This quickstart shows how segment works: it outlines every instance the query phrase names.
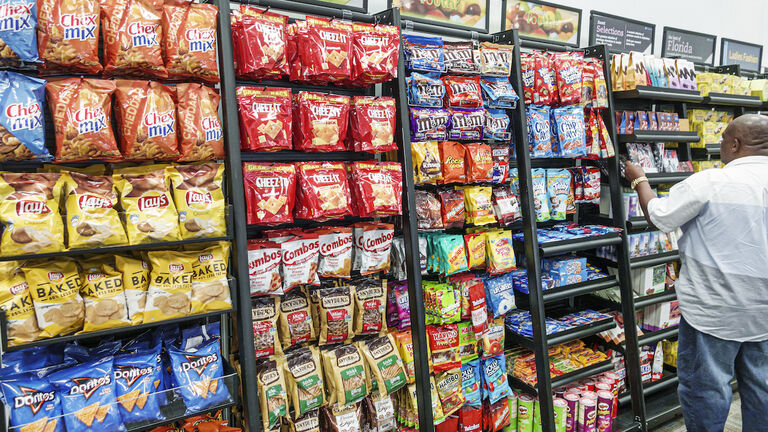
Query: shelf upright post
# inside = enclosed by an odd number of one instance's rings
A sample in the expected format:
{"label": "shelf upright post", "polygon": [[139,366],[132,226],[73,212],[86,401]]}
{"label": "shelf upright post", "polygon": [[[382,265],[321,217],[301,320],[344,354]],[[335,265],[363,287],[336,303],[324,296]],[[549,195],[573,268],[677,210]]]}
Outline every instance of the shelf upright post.
{"label": "shelf upright post", "polygon": [[[627,225],[623,202],[620,164],[617,147],[617,156],[607,160],[608,173],[613,225],[622,229],[622,242],[616,246],[617,252],[617,266],[620,291],[622,300],[621,307],[624,323],[624,328],[626,347],[624,355],[626,376],[625,380],[628,384],[631,395],[632,408],[635,422],[641,422],[645,431],[645,407],[639,358],[639,350],[633,291],[630,268]],[[603,60],[604,73],[608,92],[608,109],[604,111],[604,120],[614,143],[617,143],[615,118],[610,71],[610,61],[605,44],[584,48],[585,56],[598,58]]]}
{"label": "shelf upright post", "polygon": [[229,1],[214,0],[214,4],[218,7],[218,31],[220,82],[224,136],[226,151],[226,170],[227,186],[232,200],[233,244],[231,250],[232,273],[237,279],[236,292],[232,294],[237,314],[234,322],[239,345],[241,385],[244,412],[243,421],[247,423],[248,430],[255,432],[261,431],[261,418],[259,409],[256,379],[256,364],[250,302],[250,290],[247,251],[246,209],[240,147],[240,140],[235,77]]}

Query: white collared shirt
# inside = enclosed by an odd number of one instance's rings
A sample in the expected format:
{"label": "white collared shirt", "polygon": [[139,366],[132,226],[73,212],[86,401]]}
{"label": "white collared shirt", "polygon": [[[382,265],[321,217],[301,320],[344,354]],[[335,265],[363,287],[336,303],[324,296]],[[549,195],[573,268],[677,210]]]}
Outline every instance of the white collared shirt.
{"label": "white collared shirt", "polygon": [[667,197],[652,199],[648,205],[649,217],[656,227],[667,233],[681,227],[684,235],[678,242],[683,265],[676,286],[680,309],[686,321],[699,331],[724,339],[745,342],[768,340],[768,156],[749,156],[734,160],[721,169],[711,169],[697,173],[672,187]]}

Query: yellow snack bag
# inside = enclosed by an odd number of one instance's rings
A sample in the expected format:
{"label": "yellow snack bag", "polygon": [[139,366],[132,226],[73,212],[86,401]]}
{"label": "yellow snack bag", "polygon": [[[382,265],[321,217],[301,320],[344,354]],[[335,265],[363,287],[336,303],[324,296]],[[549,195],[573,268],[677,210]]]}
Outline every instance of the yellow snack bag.
{"label": "yellow snack bag", "polygon": [[59,210],[59,201],[62,184],[60,174],[50,173],[1,173],[0,178],[0,220],[5,226],[0,243],[0,251],[5,255],[57,252],[64,250],[62,219]]}
{"label": "yellow snack bag", "polygon": [[29,288],[19,262],[9,261],[0,263],[0,307],[6,314],[8,337],[8,345],[11,346],[31,342],[40,339],[40,333]]}
{"label": "yellow snack bag", "polygon": [[146,305],[144,312],[144,323],[159,321],[186,316],[190,313],[194,261],[196,256],[191,253],[168,251],[154,251],[148,253],[151,269]]}
{"label": "yellow snack bag", "polygon": [[39,326],[42,331],[41,337],[45,338],[69,334],[81,329],[83,324],[84,312],[83,300],[79,293],[81,282],[77,265],[73,260],[60,258],[55,260],[40,261],[32,265],[24,265],[22,269],[26,278],[34,305],[36,318]]}
{"label": "yellow snack bag", "polygon": [[485,232],[480,232],[476,233],[464,234],[468,266],[470,270],[481,269],[485,267],[485,260],[486,256],[485,252],[486,238]]}
{"label": "yellow snack bag", "polygon": [[191,303],[192,313],[202,313],[228,309],[232,307],[228,277],[228,265],[230,244],[226,241],[197,252],[188,252],[194,256]]}
{"label": "yellow snack bag", "polygon": [[486,253],[487,269],[488,273],[493,275],[507,272],[516,268],[516,265],[511,231],[497,230],[491,230],[486,233]]}
{"label": "yellow snack bag", "polygon": [[118,213],[115,207],[118,200],[112,176],[93,176],[70,171],[62,176],[64,183],[64,194],[69,248],[105,246],[127,244],[127,238]]}
{"label": "yellow snack bag", "polygon": [[465,212],[466,222],[475,225],[484,225],[491,224],[496,222],[492,204],[492,187],[476,186],[464,188],[465,196]]}
{"label": "yellow snack bag", "polygon": [[130,245],[161,241],[176,241],[181,239],[178,224],[178,214],[169,193],[164,168],[144,174],[121,174],[118,187],[121,191],[120,201],[125,214],[127,235]]}
{"label": "yellow snack bag", "polygon": [[91,260],[82,263],[82,274],[80,291],[85,303],[85,321],[83,331],[85,332],[126,326],[131,324],[128,314],[124,292],[122,274],[103,260]]}
{"label": "yellow snack bag", "polygon": [[395,334],[395,341],[404,366],[408,383],[415,383],[415,369],[411,331],[407,330]]}
{"label": "yellow snack bag", "polygon": [[179,227],[182,239],[222,236],[226,235],[225,209],[226,205],[222,187],[224,164],[211,162],[197,165],[180,165],[167,168],[166,171],[171,181],[174,200],[179,216]]}
{"label": "yellow snack bag", "polygon": [[128,314],[131,323],[135,325],[140,324],[143,322],[146,299],[149,282],[149,264],[145,260],[117,255],[115,258],[116,269],[122,273],[122,279]]}

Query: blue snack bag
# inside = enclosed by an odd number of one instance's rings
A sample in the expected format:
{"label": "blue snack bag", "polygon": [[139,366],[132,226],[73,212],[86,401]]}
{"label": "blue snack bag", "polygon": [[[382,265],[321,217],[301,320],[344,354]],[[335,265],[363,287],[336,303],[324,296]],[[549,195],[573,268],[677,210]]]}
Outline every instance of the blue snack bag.
{"label": "blue snack bag", "polygon": [[63,357],[61,345],[44,346],[32,347],[15,351],[8,352],[3,354],[2,359],[3,364],[0,370],[0,375],[5,376],[10,373],[16,373],[30,371],[55,365],[63,362]]}
{"label": "blue snack bag", "polygon": [[[2,110],[0,114],[0,136],[10,135],[18,140],[18,146],[14,149],[1,155],[0,161],[15,160],[28,160],[49,161],[53,159],[45,145],[44,104],[44,92],[46,81],[16,73],[15,72],[0,72],[0,106]],[[3,142],[8,142],[8,138],[3,138]],[[11,140],[14,145],[16,141]]]}
{"label": "blue snack bag", "polygon": [[122,341],[109,341],[107,342],[103,342],[98,346],[91,348],[85,347],[76,343],[67,344],[64,350],[64,361],[73,361],[79,363],[87,362],[93,359],[98,359],[113,356],[119,351],[122,345]]}
{"label": "blue snack bag", "polygon": [[220,351],[220,339],[214,338],[196,348],[187,352],[172,345],[168,350],[173,370],[174,379],[179,386],[180,392],[186,406],[186,413],[192,413],[205,410],[207,408],[227,402],[230,398],[229,390],[221,378],[223,374],[223,364]]}
{"label": "blue snack bag", "polygon": [[403,34],[403,45],[406,64],[411,70],[419,70],[429,72],[444,72],[446,68],[444,57],[443,42],[442,37],[433,37]]}
{"label": "blue snack bag", "polygon": [[564,157],[578,157],[587,155],[584,110],[578,106],[565,106],[553,109],[552,114],[554,123],[553,134],[556,134],[556,141],[558,142],[559,156]]}
{"label": "blue snack bag", "polygon": [[462,364],[461,370],[462,384],[462,391],[466,400],[466,404],[475,405],[480,405],[482,401],[482,392],[481,388],[482,384],[480,360],[476,359]]}
{"label": "blue snack bag", "polygon": [[445,95],[445,86],[443,81],[439,78],[439,74],[431,73],[422,74],[414,72],[407,78],[409,102],[410,106],[431,107],[439,108],[443,107],[443,99]]}
{"label": "blue snack bag", "polygon": [[126,430],[123,424],[118,410],[113,372],[113,357],[105,357],[98,360],[83,363],[49,374],[49,380],[61,399],[62,410],[67,432],[102,432],[111,431],[122,432]]}
{"label": "blue snack bag", "polygon": [[505,110],[501,109],[485,109],[485,124],[483,132],[484,139],[488,140],[507,141],[511,139],[510,119]]}
{"label": "blue snack bag", "polygon": [[203,325],[198,325],[188,328],[182,330],[182,341],[181,345],[184,350],[189,350],[198,346],[214,338],[220,338],[220,323],[218,321]]}
{"label": "blue snack bag", "polygon": [[527,125],[530,151],[532,157],[553,157],[551,142],[550,117],[550,107],[537,105],[526,106]]}
{"label": "blue snack bag", "polygon": [[517,102],[519,98],[507,77],[490,77],[484,76],[481,80],[481,87],[483,91],[484,102],[487,108],[515,109]]}
{"label": "blue snack bag", "polygon": [[3,14],[2,18],[3,24],[0,28],[0,40],[6,44],[11,51],[10,55],[6,54],[0,55],[0,65],[16,64],[20,61],[29,62],[38,62],[37,30],[36,32],[37,20],[36,0],[7,0],[2,3]]}
{"label": "blue snack bag", "polygon": [[160,351],[159,346],[152,349],[119,355],[114,358],[114,375],[118,405],[121,417],[124,423],[132,423],[150,420],[163,420],[164,416],[160,412],[160,399],[166,399],[158,392],[162,379],[162,370],[160,360]]}
{"label": "blue snack bag", "polygon": [[47,379],[35,377],[31,374],[21,374],[8,380],[0,381],[0,389],[6,403],[10,409],[10,427],[14,430],[28,430],[52,432],[64,432],[61,416],[61,402],[53,387]]}
{"label": "blue snack bag", "polygon": [[495,403],[502,398],[508,397],[511,391],[508,381],[506,370],[505,358],[503,354],[499,354],[482,360],[483,392],[483,399],[488,399],[491,404]]}
{"label": "blue snack bag", "polygon": [[500,317],[515,308],[516,304],[514,294],[514,276],[511,272],[497,277],[489,278],[485,281],[486,301],[490,310],[495,318]]}

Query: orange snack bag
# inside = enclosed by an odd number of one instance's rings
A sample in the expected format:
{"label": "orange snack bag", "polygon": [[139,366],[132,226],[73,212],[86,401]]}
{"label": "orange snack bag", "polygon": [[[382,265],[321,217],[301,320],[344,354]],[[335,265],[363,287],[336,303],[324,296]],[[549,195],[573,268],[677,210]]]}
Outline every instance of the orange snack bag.
{"label": "orange snack bag", "polygon": [[222,127],[219,117],[218,109],[220,98],[216,90],[200,84],[190,83],[184,83],[176,86],[177,98],[177,111],[179,123],[179,130],[181,134],[180,147],[181,154],[180,161],[192,161],[220,159],[225,156]]}
{"label": "orange snack bag", "polygon": [[161,50],[163,35],[161,24],[162,18],[163,0],[101,0],[101,7],[105,68],[104,73],[109,76],[117,74],[148,74],[160,78],[168,78],[164,65]]}
{"label": "orange snack bag", "polygon": [[102,66],[99,61],[98,51],[99,39],[99,0],[81,0],[75,1],[53,0],[38,0],[38,45],[39,57],[44,62],[41,66],[41,72],[52,73],[60,72],[75,73],[96,74],[102,71]]}
{"label": "orange snack bag", "polygon": [[198,3],[182,0],[168,0],[163,7],[162,25],[164,34],[165,64],[169,77],[179,79],[197,79],[216,84],[219,80],[217,65],[216,40],[216,21],[218,10],[215,5]]}
{"label": "orange snack bag", "polygon": [[157,82],[133,80],[116,80],[116,110],[121,151],[127,160],[171,160],[179,157],[177,142],[177,126],[175,106],[172,89]]}

